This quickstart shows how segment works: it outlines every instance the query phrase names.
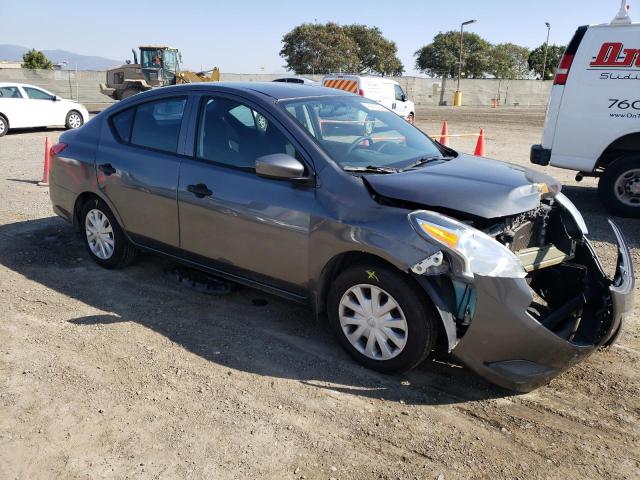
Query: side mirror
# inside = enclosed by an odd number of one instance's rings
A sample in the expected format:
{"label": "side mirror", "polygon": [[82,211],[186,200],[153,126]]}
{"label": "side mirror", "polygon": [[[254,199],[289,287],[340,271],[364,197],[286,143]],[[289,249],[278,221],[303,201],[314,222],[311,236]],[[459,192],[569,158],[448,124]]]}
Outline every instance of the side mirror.
{"label": "side mirror", "polygon": [[61,98],[59,96],[55,95],[52,97],[52,101],[57,102],[57,101],[61,101]]}
{"label": "side mirror", "polygon": [[400,101],[406,102],[408,99],[407,95],[405,94],[402,95],[402,100]]}
{"label": "side mirror", "polygon": [[256,174],[265,178],[302,181],[307,179],[304,175],[305,167],[300,161],[286,154],[279,153],[258,157],[256,160]]}

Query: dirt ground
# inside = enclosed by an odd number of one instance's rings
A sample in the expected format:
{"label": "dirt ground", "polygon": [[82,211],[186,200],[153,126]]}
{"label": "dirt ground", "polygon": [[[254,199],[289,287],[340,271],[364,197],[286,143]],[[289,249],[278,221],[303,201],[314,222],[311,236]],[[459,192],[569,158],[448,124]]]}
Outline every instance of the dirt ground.
{"label": "dirt ground", "polygon": [[[310,310],[244,287],[218,298],[178,286],[165,272],[172,265],[166,260],[144,254],[134,266],[121,271],[100,270],[89,258],[68,224],[52,215],[47,189],[34,184],[41,177],[44,136],[55,142],[61,130],[13,132],[0,141],[0,479],[103,478],[453,479],[458,478],[640,478],[640,323],[637,310],[630,316],[617,345],[594,355],[539,390],[518,396],[493,387],[467,370],[444,359],[430,360],[405,376],[384,376],[357,366],[342,352],[325,325],[314,323]],[[488,156],[527,165],[530,144],[539,142],[544,113],[542,109],[441,109],[421,110],[417,124],[427,132],[439,133],[442,120],[448,119],[450,133],[473,133],[485,127]],[[584,213],[596,247],[607,269],[613,273],[616,253],[604,211],[597,199],[594,180],[575,183],[572,171],[549,170],[566,184],[565,192]],[[632,248],[636,266],[640,268],[640,221],[619,219]],[[452,139],[451,146],[473,152],[475,139]]]}

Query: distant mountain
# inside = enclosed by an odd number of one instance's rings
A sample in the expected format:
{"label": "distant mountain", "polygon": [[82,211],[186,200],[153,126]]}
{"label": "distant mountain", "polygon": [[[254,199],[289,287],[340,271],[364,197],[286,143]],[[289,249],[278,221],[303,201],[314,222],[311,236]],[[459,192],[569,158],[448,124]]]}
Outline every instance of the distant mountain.
{"label": "distant mountain", "polygon": [[[67,69],[75,69],[77,64],[78,70],[96,70],[101,71],[124,63],[124,61],[114,60],[102,57],[82,55],[63,50],[43,50],[44,55],[54,63],[67,62]],[[0,45],[0,60],[11,61],[21,61],[23,54],[31,49],[26,47],[15,45]]]}

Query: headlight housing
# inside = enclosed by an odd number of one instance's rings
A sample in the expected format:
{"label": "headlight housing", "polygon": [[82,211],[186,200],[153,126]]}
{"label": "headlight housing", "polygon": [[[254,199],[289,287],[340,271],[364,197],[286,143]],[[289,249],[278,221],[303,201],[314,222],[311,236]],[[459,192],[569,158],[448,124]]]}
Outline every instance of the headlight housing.
{"label": "headlight housing", "polygon": [[449,255],[454,272],[473,279],[474,274],[485,276],[516,278],[522,278],[526,277],[526,272],[520,261],[509,249],[484,233],[476,229],[454,219],[438,213],[427,211],[416,211],[409,214],[409,219],[413,227],[419,235],[426,239],[440,244]]}

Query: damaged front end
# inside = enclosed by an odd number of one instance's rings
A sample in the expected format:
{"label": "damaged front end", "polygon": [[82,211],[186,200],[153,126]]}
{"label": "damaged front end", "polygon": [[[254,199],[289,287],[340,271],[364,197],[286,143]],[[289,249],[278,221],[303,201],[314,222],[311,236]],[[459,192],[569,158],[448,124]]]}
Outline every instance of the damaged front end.
{"label": "damaged front end", "polygon": [[441,313],[447,313],[455,325],[455,343],[449,345],[453,355],[470,368],[491,382],[508,389],[527,392],[547,383],[553,378],[598,348],[612,344],[620,330],[624,314],[631,309],[634,283],[633,267],[627,245],[618,227],[610,220],[618,245],[617,269],[613,280],[606,275],[586,235],[587,231],[582,218],[571,202],[562,193],[543,199],[536,210],[480,224],[469,225],[432,212],[418,211],[409,215],[417,232],[441,243],[445,259],[428,259],[413,267],[413,272],[423,278],[431,276],[432,285],[436,282],[450,282],[449,302],[436,302]]}

